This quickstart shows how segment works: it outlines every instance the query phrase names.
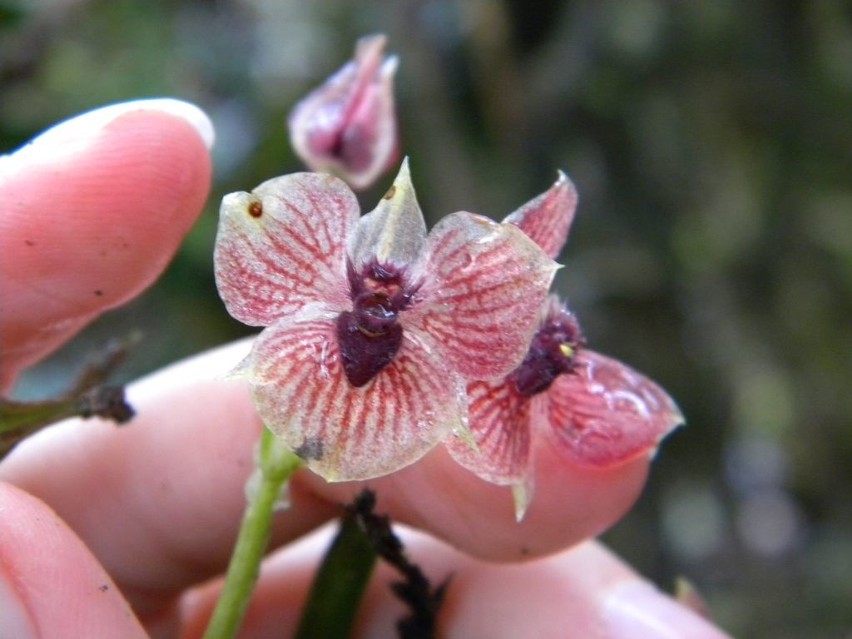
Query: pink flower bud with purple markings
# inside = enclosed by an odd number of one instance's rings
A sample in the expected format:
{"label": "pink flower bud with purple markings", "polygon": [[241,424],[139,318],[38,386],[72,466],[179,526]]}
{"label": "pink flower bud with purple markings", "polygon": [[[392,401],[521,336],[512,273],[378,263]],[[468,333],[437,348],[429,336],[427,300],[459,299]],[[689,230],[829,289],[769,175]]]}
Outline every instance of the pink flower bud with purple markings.
{"label": "pink flower bud with purple markings", "polygon": [[248,380],[257,410],[269,429],[306,461],[306,465],[328,480],[361,480],[390,473],[412,463],[453,432],[464,433],[467,428],[466,384],[475,379],[502,379],[522,362],[535,327],[536,319],[557,265],[518,228],[463,211],[443,218],[428,235],[405,161],[392,187],[372,212],[360,218],[357,200],[345,183],[331,175],[310,173],[288,175],[265,182],[250,193],[234,193],[223,198],[215,255],[215,270],[219,292],[232,316],[249,325],[266,326],[238,371]]}
{"label": "pink flower bud with purple markings", "polygon": [[[475,448],[457,438],[448,440],[448,449],[456,461],[487,481],[513,487],[517,519],[522,519],[533,493],[533,465],[536,447],[554,447],[573,463],[590,467],[605,468],[624,463],[641,455],[653,454],[663,437],[683,422],[683,416],[674,402],[660,386],[621,362],[585,348],[585,343],[577,318],[554,296],[550,296],[541,307],[537,328],[523,362],[502,381],[477,381],[468,385],[469,425]],[[504,222],[517,226],[553,258],[557,256],[565,242],[576,210],[577,196],[575,187],[561,172],[558,180],[550,189],[508,216]]]}
{"label": "pink flower bud with purple markings", "polygon": [[372,185],[381,175],[395,164],[398,158],[398,134],[393,86],[398,60],[395,56],[384,57],[383,53],[386,42],[384,34],[362,38],[357,44],[354,58],[295,106],[288,121],[292,145],[296,153],[312,170],[332,173],[346,181],[352,188],[363,189]]}

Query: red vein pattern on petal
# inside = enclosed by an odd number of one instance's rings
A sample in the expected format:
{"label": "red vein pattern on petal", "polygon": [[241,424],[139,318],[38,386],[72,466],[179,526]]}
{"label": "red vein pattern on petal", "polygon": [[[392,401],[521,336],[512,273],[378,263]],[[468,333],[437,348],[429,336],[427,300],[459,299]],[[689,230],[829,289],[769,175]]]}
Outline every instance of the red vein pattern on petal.
{"label": "red vein pattern on petal", "polygon": [[249,325],[267,326],[313,302],[323,302],[331,308],[342,308],[348,303],[345,261],[345,241],[359,216],[358,203],[353,193],[341,180],[327,175],[300,173],[272,179],[260,185],[251,193],[236,193],[226,196],[222,203],[214,259],[217,286],[230,315]]}
{"label": "red vein pattern on petal", "polygon": [[507,217],[503,222],[516,225],[529,237],[534,241],[554,260],[559,254],[567,239],[577,206],[578,194],[572,182],[560,170],[558,179],[549,190],[532,199]]}
{"label": "red vein pattern on petal", "polygon": [[264,331],[255,343],[246,368],[257,408],[267,426],[306,461],[306,465],[329,481],[363,480],[391,473],[415,461],[446,437],[449,431],[460,426],[466,410],[462,381],[456,375],[448,375],[439,350],[425,337],[408,332],[394,360],[364,387],[356,388],[349,384],[341,365],[336,336],[336,314],[308,309],[293,319],[280,322]]}
{"label": "red vein pattern on petal", "polygon": [[458,437],[449,438],[446,443],[448,450],[455,461],[486,481],[501,485],[518,485],[526,480],[530,451],[530,417],[531,401],[518,393],[509,382],[492,383],[477,381],[469,384],[467,388],[469,406],[468,410],[469,429],[478,448],[473,448],[469,443]]}
{"label": "red vein pattern on petal", "polygon": [[644,454],[653,454],[663,437],[684,421],[681,412],[671,398],[659,385],[617,360],[588,350],[582,350],[578,356],[576,369],[573,373],[560,375],[547,392],[547,407],[541,420],[535,419],[535,429],[544,428],[549,432],[561,450],[578,462],[597,467],[607,467],[619,464]]}
{"label": "red vein pattern on petal", "polygon": [[492,380],[504,377],[519,363],[527,351],[539,312],[557,266],[539,247],[514,226],[496,223],[481,216],[468,213],[455,213],[442,219],[434,228],[428,238],[423,257],[413,273],[413,279],[422,278],[424,284],[418,294],[420,303],[402,316],[404,322],[418,326],[440,345],[451,366],[469,380]]}

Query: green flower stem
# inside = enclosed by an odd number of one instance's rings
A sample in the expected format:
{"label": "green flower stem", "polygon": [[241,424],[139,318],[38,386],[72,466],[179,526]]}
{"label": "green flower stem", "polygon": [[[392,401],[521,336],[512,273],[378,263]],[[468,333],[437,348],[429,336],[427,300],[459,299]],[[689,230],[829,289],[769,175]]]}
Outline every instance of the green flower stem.
{"label": "green flower stem", "polygon": [[260,565],[269,541],[275,508],[280,499],[283,485],[301,464],[301,460],[278,440],[267,428],[263,430],[258,456],[258,467],[259,483],[252,487],[226,577],[225,584],[203,639],[232,639],[236,637],[258,577]]}

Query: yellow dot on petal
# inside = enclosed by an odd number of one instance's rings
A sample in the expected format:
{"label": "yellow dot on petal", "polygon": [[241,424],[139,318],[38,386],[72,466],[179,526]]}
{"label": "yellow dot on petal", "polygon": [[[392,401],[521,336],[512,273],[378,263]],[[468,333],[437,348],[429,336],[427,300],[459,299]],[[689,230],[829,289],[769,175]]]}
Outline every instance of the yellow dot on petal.
{"label": "yellow dot on petal", "polygon": [[564,357],[568,358],[572,357],[574,353],[574,349],[570,345],[563,343],[559,346],[561,352]]}

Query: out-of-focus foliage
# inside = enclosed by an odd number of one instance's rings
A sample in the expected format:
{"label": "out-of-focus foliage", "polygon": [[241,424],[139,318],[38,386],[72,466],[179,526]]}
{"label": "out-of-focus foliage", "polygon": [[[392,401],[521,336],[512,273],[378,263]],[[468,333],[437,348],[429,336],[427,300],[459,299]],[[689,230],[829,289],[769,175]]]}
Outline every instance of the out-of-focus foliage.
{"label": "out-of-focus foliage", "polygon": [[[54,391],[90,346],[141,328],[147,341],[125,374],[130,377],[246,332],[224,313],[211,280],[211,255],[218,198],[229,190],[249,188],[273,175],[300,169],[286,140],[284,120],[293,103],[348,58],[357,36],[385,31],[401,61],[398,80],[403,142],[424,209],[435,219],[460,208],[501,217],[550,185],[560,167],[576,181],[582,201],[557,284],[580,317],[593,348],[621,358],[658,380],[678,399],[690,423],[663,447],[645,495],[635,510],[606,537],[614,547],[664,588],[684,574],[703,591],[720,623],[738,637],[839,637],[852,625],[852,392],[852,132],[852,9],[840,0],[671,3],[644,0],[559,2],[518,0],[430,1],[166,0],[43,0],[0,5],[0,146],[11,149],[54,121],[106,102],[168,94],[195,101],[209,112],[217,125],[216,178],[211,203],[164,279],[140,300],[105,317],[63,352],[25,378],[18,392],[30,396]],[[371,208],[389,177],[361,200]]]}

